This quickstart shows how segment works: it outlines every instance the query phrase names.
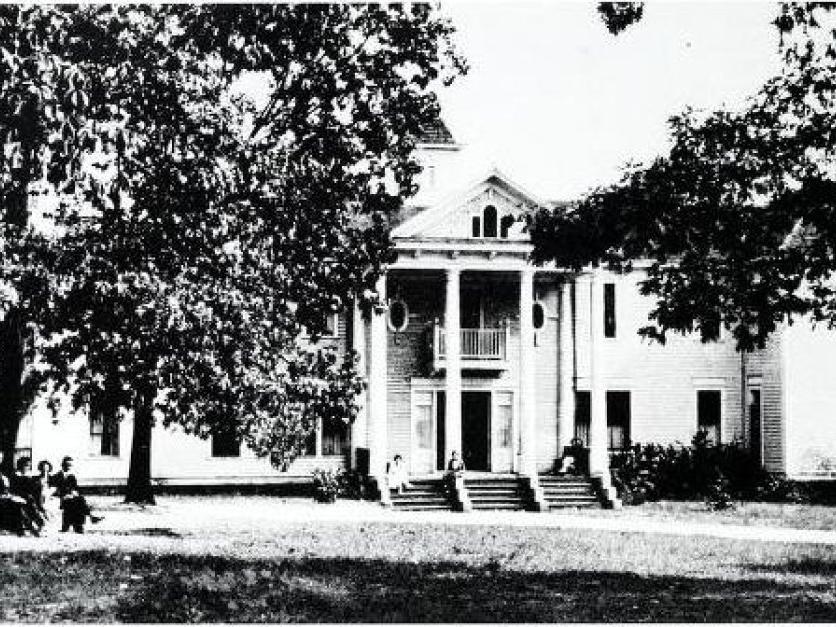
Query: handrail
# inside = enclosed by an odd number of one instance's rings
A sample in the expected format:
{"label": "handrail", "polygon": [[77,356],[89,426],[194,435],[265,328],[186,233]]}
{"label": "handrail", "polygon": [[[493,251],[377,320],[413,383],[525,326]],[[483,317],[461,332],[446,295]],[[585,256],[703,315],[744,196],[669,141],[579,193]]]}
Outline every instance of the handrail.
{"label": "handrail", "polygon": [[[467,360],[505,360],[507,356],[507,348],[509,331],[507,326],[498,328],[460,328],[460,358]],[[442,360],[446,355],[446,331],[436,324],[433,335],[435,355]]]}

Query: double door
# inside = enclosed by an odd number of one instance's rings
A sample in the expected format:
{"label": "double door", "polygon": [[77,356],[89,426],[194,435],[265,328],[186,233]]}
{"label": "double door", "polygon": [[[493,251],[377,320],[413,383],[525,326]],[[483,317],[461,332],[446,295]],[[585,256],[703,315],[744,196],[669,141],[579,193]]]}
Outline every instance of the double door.
{"label": "double door", "polygon": [[[510,472],[513,468],[513,453],[516,429],[514,424],[513,395],[510,391],[463,391],[461,397],[461,449],[458,453],[464,461],[467,469],[473,471]],[[445,469],[448,461],[445,457],[446,392],[442,390],[417,390],[413,392],[412,409],[412,444],[410,469],[413,474],[426,474]]]}

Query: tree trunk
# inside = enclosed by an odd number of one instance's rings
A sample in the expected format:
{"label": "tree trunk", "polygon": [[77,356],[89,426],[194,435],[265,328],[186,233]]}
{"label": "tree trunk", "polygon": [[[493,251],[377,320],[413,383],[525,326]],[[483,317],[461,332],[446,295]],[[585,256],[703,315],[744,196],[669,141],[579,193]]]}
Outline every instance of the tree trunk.
{"label": "tree trunk", "polygon": [[153,394],[148,392],[138,394],[134,412],[134,426],[131,451],[129,474],[126,489],[125,502],[154,505],[155,501],[151,479],[151,448],[153,421]]}
{"label": "tree trunk", "polygon": [[11,310],[0,325],[0,452],[2,452],[2,463],[0,463],[0,472],[8,476],[12,472],[18,432],[23,413],[23,380],[24,362],[23,339],[21,333],[19,311]]}

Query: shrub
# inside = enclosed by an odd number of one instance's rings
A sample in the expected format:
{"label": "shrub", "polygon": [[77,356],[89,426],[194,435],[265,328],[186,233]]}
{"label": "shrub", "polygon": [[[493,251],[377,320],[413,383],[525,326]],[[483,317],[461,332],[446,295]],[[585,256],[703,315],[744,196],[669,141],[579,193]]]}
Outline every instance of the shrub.
{"label": "shrub", "polygon": [[317,502],[326,503],[334,503],[338,495],[340,487],[338,474],[331,470],[325,470],[317,469],[313,471],[314,498]]}
{"label": "shrub", "polygon": [[645,501],[666,498],[691,500],[704,499],[721,508],[729,507],[734,498],[756,498],[758,491],[768,479],[768,475],[758,467],[748,450],[736,442],[714,446],[709,442],[705,433],[699,432],[693,439],[690,446],[649,444],[637,444],[626,450],[614,454],[611,458],[611,470],[614,484],[625,504],[639,504]]}
{"label": "shrub", "polygon": [[357,470],[351,469],[340,472],[337,477],[338,484],[338,497],[356,500],[367,499],[372,492],[368,477]]}

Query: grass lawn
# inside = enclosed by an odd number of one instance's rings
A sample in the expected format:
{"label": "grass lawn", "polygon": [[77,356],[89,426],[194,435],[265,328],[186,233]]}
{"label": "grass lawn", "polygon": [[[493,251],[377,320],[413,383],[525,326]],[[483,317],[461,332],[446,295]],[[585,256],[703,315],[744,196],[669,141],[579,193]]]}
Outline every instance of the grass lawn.
{"label": "grass lawn", "polygon": [[97,500],[108,519],[84,536],[53,534],[41,539],[0,536],[0,621],[155,622],[211,621],[234,622],[270,621],[447,621],[815,621],[836,620],[836,551],[835,547],[613,532],[491,526],[490,514],[483,526],[354,521],[352,512],[375,505],[345,504],[331,506],[267,497],[168,497],[150,510],[121,506],[112,499]]}
{"label": "grass lawn", "polygon": [[[737,502],[733,509],[712,512],[704,503],[697,501],[660,501],[645,503],[639,506],[626,506],[621,510],[607,510],[597,514],[609,517],[648,517],[656,520],[679,521],[690,523],[704,523],[765,526],[802,529],[836,530],[836,506],[818,505],[803,505],[755,502]],[[566,512],[588,515],[588,511],[568,510]]]}

